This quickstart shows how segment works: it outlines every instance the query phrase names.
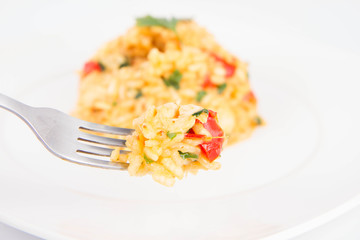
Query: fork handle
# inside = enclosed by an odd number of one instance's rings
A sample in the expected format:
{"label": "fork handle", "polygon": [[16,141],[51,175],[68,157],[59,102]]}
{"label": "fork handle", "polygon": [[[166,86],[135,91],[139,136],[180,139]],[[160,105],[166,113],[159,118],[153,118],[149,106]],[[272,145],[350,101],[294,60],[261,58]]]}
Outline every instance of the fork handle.
{"label": "fork handle", "polygon": [[25,120],[31,115],[31,109],[33,108],[20,102],[1,93],[0,94],[0,108],[3,108],[13,113],[22,119]]}

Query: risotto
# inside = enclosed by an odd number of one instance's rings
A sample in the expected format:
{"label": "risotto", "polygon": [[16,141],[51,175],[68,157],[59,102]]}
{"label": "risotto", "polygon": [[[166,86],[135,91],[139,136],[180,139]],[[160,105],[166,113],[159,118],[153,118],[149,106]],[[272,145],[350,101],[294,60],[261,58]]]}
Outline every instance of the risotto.
{"label": "risotto", "polygon": [[79,88],[79,96],[75,113],[77,117],[90,121],[116,126],[127,127],[132,127],[132,121],[143,113],[149,106],[158,106],[166,103],[179,101],[183,104],[195,104],[219,112],[219,120],[228,138],[230,144],[246,137],[261,121],[256,110],[256,98],[249,85],[247,64],[234,56],[220,46],[206,30],[190,20],[176,20],[156,19],[149,16],[137,19],[137,25],[128,30],[126,34],[104,45],[84,67],[81,76]]}
{"label": "risotto", "polygon": [[220,169],[220,163],[213,161],[218,158],[221,152],[224,139],[224,133],[222,129],[219,125],[216,112],[194,105],[185,105],[179,106],[174,103],[168,103],[157,107],[152,106],[142,115],[134,121],[135,132],[130,136],[126,137],[126,146],[132,151],[127,154],[119,154],[120,148],[114,150],[111,156],[111,160],[115,162],[120,162],[129,163],[128,171],[130,175],[141,176],[150,173],[154,180],[166,186],[172,186],[175,182],[175,178],[182,179],[187,172],[196,173],[199,169],[212,170]]}
{"label": "risotto", "polygon": [[[105,44],[84,66],[79,85],[79,95],[74,115],[85,120],[119,127],[132,128],[134,119],[136,128],[142,131],[135,131],[138,137],[146,135],[140,127],[147,118],[140,117],[145,111],[149,114],[160,114],[162,108],[175,108],[175,105],[163,105],[167,103],[176,103],[187,106],[197,105],[204,109],[212,109],[208,113],[217,112],[219,124],[223,128],[224,134],[230,144],[245,138],[252,132],[255,127],[262,124],[262,119],[258,116],[256,108],[257,101],[249,84],[247,64],[227,51],[215,41],[214,37],[203,28],[190,19],[167,19],[148,16],[136,19],[136,25],[128,30],[125,34]],[[187,170],[200,168],[213,169],[220,167],[215,163],[207,163],[200,157],[195,161],[178,157],[161,157],[164,150],[157,150],[151,144],[158,144],[158,139],[151,139],[151,141],[143,140],[146,158],[154,162],[148,166],[132,153],[126,159],[130,164],[129,172],[133,175],[139,175],[151,171],[156,180],[167,185],[172,185],[174,176],[181,178]],[[170,143],[192,142],[192,139],[184,139],[184,127],[171,133],[179,132],[173,140],[165,139]],[[130,146],[136,148],[135,144],[141,144],[133,139],[129,139]],[[175,173],[171,170],[175,165],[165,159],[171,159],[177,163]],[[185,152],[176,148],[172,153]],[[190,154],[198,154],[199,148]],[[155,161],[158,157],[166,160]],[[186,162],[181,164],[180,158]],[[189,116],[184,114],[177,117]],[[153,174],[162,172],[166,174]],[[165,179],[160,180],[160,175]],[[120,161],[125,159],[116,159]]]}

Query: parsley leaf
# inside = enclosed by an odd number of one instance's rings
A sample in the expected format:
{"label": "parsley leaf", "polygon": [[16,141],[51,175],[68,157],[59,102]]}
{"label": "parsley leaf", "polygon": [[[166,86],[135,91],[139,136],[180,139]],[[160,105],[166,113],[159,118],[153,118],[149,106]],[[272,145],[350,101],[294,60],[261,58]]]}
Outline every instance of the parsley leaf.
{"label": "parsley leaf", "polygon": [[180,82],[182,78],[182,75],[180,71],[179,70],[175,70],[167,79],[163,78],[163,80],[166,86],[171,87],[171,86],[178,90],[180,87]]}
{"label": "parsley leaf", "polygon": [[117,101],[113,101],[112,104],[113,107],[117,106]]}
{"label": "parsley leaf", "polygon": [[149,158],[144,154],[144,157],[146,164],[150,164],[154,162],[153,160]]}
{"label": "parsley leaf", "polygon": [[104,71],[106,68],[104,64],[102,62],[98,61],[98,65],[100,66],[101,71]]}
{"label": "parsley leaf", "polygon": [[135,95],[135,99],[137,99],[143,96],[143,94],[141,90],[138,90],[137,94]]}
{"label": "parsley leaf", "polygon": [[137,26],[158,26],[166,28],[176,32],[176,26],[180,19],[173,18],[169,19],[163,18],[156,18],[149,15],[148,15],[144,17],[137,18],[136,21]]}
{"label": "parsley leaf", "polygon": [[178,134],[180,133],[178,132],[176,132],[172,133],[168,131],[167,134],[167,135],[171,140],[175,138],[177,135]]}
{"label": "parsley leaf", "polygon": [[259,116],[256,116],[254,119],[255,124],[257,125],[261,125],[263,121]]}
{"label": "parsley leaf", "polygon": [[119,68],[126,67],[131,65],[129,59],[127,58],[125,58],[124,62],[122,62],[119,66]]}
{"label": "parsley leaf", "polygon": [[199,156],[198,155],[193,153],[185,152],[178,151],[180,156],[184,159],[185,159],[189,158],[198,159]]}
{"label": "parsley leaf", "polygon": [[205,109],[205,108],[201,110],[192,114],[192,116],[199,117],[203,112],[207,114],[209,113],[208,109]]}
{"label": "parsley leaf", "polygon": [[201,102],[202,98],[207,94],[207,92],[203,90],[202,90],[198,92],[196,96],[196,100],[197,102]]}
{"label": "parsley leaf", "polygon": [[228,84],[225,83],[221,84],[217,86],[218,92],[220,94],[226,89],[227,85]]}

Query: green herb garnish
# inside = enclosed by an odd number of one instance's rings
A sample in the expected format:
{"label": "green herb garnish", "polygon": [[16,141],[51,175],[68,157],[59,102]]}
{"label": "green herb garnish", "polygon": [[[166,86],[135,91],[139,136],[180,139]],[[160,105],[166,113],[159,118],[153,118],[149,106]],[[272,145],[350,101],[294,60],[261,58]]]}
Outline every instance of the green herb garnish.
{"label": "green herb garnish", "polygon": [[129,59],[127,58],[125,58],[124,62],[123,62],[119,65],[119,69],[120,68],[126,67],[131,65]]}
{"label": "green herb garnish", "polygon": [[167,132],[167,136],[172,140],[173,139],[177,136],[178,133],[179,135],[179,132],[173,132],[175,133]]}
{"label": "green herb garnish", "polygon": [[208,109],[205,109],[205,108],[201,110],[192,114],[192,116],[198,117],[203,113],[209,114],[207,113],[209,113]]}
{"label": "green herb garnish", "polygon": [[254,119],[255,124],[257,125],[261,125],[263,121],[259,116],[256,116]]}
{"label": "green herb garnish", "polygon": [[180,156],[184,159],[190,158],[194,159],[198,159],[198,155],[193,153],[185,152],[186,153],[179,151],[178,151]]}
{"label": "green herb garnish", "polygon": [[163,78],[163,80],[166,86],[171,87],[173,87],[178,90],[180,87],[180,82],[182,78],[182,75],[180,71],[179,70],[175,70],[167,79]]}
{"label": "green herb garnish", "polygon": [[112,104],[113,107],[117,106],[117,101],[113,101]]}
{"label": "green herb garnish", "polygon": [[141,90],[138,90],[137,94],[135,95],[135,99],[137,99],[143,96],[143,94]]}
{"label": "green herb garnish", "polygon": [[149,158],[144,154],[144,157],[146,164],[150,164],[154,162],[153,160]]}
{"label": "green herb garnish", "polygon": [[197,102],[201,102],[202,98],[207,94],[207,92],[203,90],[202,90],[198,92],[196,96],[196,100]]}
{"label": "green herb garnish", "polygon": [[101,71],[104,71],[106,68],[104,64],[102,62],[98,61],[98,65],[100,66]]}
{"label": "green herb garnish", "polygon": [[225,83],[221,84],[217,86],[218,92],[220,94],[226,89],[227,85],[228,84]]}
{"label": "green herb garnish", "polygon": [[169,19],[163,18],[156,18],[149,15],[148,16],[142,17],[136,19],[136,25],[141,27],[148,26],[158,26],[166,28],[176,32],[176,26],[180,19],[173,18]]}

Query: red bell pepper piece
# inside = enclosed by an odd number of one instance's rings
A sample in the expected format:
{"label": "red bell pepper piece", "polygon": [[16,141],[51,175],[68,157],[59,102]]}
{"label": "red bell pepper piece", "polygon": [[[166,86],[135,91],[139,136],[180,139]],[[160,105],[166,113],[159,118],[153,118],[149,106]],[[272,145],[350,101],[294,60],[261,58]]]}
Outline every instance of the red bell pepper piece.
{"label": "red bell pepper piece", "polygon": [[225,72],[225,77],[229,77],[233,76],[234,72],[235,74],[236,66],[230,63],[229,63],[222,58],[213,53],[211,53],[211,56],[214,57],[215,60],[223,64],[226,74]]}
{"label": "red bell pepper piece", "polygon": [[217,112],[210,110],[209,111],[209,116],[213,118],[216,118],[217,116]]}
{"label": "red bell pepper piece", "polygon": [[213,161],[220,155],[222,147],[224,140],[224,133],[220,126],[218,125],[216,117],[217,113],[211,110],[209,110],[209,114],[206,122],[202,123],[205,129],[209,131],[209,132],[213,138],[209,141],[207,141],[203,142],[200,146],[204,155],[205,155],[209,162]]}
{"label": "red bell pepper piece", "polygon": [[199,134],[194,133],[193,129],[190,129],[188,133],[185,134],[185,138],[192,139],[200,139],[204,140],[200,145],[200,147],[202,151],[202,153],[207,159],[210,162],[214,161],[220,154],[222,149],[222,147],[224,140],[224,133],[220,126],[218,125],[217,118],[217,113],[211,110],[207,110],[209,111],[207,120],[205,123],[201,123],[197,118],[195,122],[199,124],[202,124],[205,129],[212,135],[211,140],[206,140],[209,138],[205,135]]}
{"label": "red bell pepper piece", "polygon": [[251,91],[250,91],[246,94],[245,95],[243,98],[243,101],[255,101],[256,99],[256,98],[253,92]]}
{"label": "red bell pepper piece", "polygon": [[[195,133],[193,129],[192,128],[190,129],[189,130],[187,133],[194,134]],[[196,118],[196,120],[197,120],[197,119]]]}
{"label": "red bell pepper piece", "polygon": [[85,76],[92,72],[93,71],[100,71],[98,72],[102,71],[102,67],[101,66],[98,62],[93,61],[89,61],[85,63],[83,70],[83,75]]}
{"label": "red bell pepper piece", "polygon": [[192,139],[205,139],[206,137],[205,135],[192,133],[186,133],[185,136],[185,138]]}
{"label": "red bell pepper piece", "polygon": [[221,152],[223,141],[224,143],[224,138],[213,138],[211,141],[205,142],[201,144],[200,145],[202,152],[208,160],[209,162],[213,162],[219,156]]}
{"label": "red bell pepper piece", "polygon": [[211,110],[209,110],[209,114],[206,122],[204,123],[203,124],[204,128],[209,131],[209,132],[212,136],[213,137],[221,137],[225,134],[224,133],[221,127],[218,125],[216,117],[217,113]]}
{"label": "red bell pepper piece", "polygon": [[207,74],[204,79],[204,83],[202,85],[203,88],[213,87],[217,86],[213,83],[212,84],[209,74]]}
{"label": "red bell pepper piece", "polygon": [[230,77],[234,75],[236,68],[235,66],[227,63],[225,63],[223,64],[226,72],[225,75],[225,77]]}

